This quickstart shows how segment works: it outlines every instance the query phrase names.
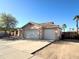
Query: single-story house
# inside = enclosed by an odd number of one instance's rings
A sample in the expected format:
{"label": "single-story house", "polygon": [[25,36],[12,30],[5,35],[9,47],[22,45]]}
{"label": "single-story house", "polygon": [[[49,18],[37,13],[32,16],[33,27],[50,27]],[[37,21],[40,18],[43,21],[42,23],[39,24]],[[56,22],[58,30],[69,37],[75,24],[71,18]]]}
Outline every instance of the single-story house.
{"label": "single-story house", "polygon": [[61,27],[60,29],[59,25],[55,25],[53,22],[43,23],[37,24],[39,23],[30,22],[29,23],[23,26],[22,29],[22,37],[25,39],[29,38],[30,39],[42,39],[53,40],[57,40],[55,39],[59,40],[57,39],[61,38]]}

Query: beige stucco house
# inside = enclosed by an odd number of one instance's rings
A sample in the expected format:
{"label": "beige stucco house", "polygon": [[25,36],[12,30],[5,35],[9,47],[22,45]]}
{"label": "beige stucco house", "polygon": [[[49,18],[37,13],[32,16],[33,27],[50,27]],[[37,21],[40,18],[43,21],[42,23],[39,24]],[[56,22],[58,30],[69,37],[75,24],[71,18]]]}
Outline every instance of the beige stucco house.
{"label": "beige stucco house", "polygon": [[23,26],[22,29],[22,37],[25,39],[29,38],[30,39],[41,39],[54,40],[59,40],[57,39],[61,38],[61,29],[57,24],[56,26],[53,22],[43,23],[40,24],[32,22],[29,22],[29,23]]}

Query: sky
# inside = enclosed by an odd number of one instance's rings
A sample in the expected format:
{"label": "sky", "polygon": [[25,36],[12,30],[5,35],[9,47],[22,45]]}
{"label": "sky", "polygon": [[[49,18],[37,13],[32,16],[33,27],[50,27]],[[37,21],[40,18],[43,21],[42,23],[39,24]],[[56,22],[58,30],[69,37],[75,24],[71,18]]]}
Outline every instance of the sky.
{"label": "sky", "polygon": [[75,25],[76,23],[73,19],[75,15],[79,15],[79,0],[0,0],[0,13],[6,12],[7,13],[12,14],[15,18],[16,16],[16,18],[18,22],[18,23],[17,27],[21,27],[31,21],[32,22],[42,23],[45,22],[53,22],[58,25],[62,26],[62,24],[67,24],[67,29],[71,28],[75,28],[76,26]]}

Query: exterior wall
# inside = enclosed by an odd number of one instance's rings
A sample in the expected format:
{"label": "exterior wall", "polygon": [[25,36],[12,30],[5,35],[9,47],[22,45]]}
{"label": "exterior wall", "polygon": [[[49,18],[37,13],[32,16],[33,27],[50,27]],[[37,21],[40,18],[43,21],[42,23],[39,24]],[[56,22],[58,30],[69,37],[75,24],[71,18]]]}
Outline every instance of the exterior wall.
{"label": "exterior wall", "polygon": [[41,27],[39,30],[39,39],[43,39],[43,29]]}
{"label": "exterior wall", "polygon": [[21,37],[25,38],[25,32],[30,29],[31,25],[28,25],[22,29],[22,34],[23,36]]}
{"label": "exterior wall", "polygon": [[58,38],[61,39],[62,32],[61,29],[58,29]]}
{"label": "exterior wall", "polygon": [[61,37],[61,33],[62,33],[60,28],[56,28],[52,30],[56,31],[55,32],[56,34],[56,38],[58,41]]}
{"label": "exterior wall", "polygon": [[23,37],[24,38],[26,38],[25,33],[26,32],[29,30],[38,30],[39,34],[39,39],[41,39],[41,26],[35,25],[31,25],[30,23],[27,27],[23,28],[23,33],[22,31]]}
{"label": "exterior wall", "polygon": [[[42,28],[42,26],[35,25],[29,24],[27,26],[22,29],[22,37],[25,38],[27,38],[25,36],[25,32],[26,32],[31,29],[32,30],[34,30],[35,29],[39,31],[39,39],[44,39],[44,29],[48,29],[46,28]],[[51,30],[55,31],[56,35],[56,39],[54,40],[58,40],[61,36],[61,29],[57,28],[47,28],[49,29],[53,29]]]}

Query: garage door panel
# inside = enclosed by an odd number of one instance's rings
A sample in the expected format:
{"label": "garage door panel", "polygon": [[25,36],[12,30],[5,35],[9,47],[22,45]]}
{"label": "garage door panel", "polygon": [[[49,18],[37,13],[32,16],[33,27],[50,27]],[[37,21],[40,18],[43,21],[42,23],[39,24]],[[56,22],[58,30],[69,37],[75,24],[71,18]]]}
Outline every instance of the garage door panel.
{"label": "garage door panel", "polygon": [[39,37],[39,31],[37,30],[29,30],[25,32],[25,37],[27,38],[38,39]]}
{"label": "garage door panel", "polygon": [[54,30],[50,29],[45,29],[44,32],[44,39],[51,39],[49,40],[54,39],[52,40],[56,39],[56,34]]}

